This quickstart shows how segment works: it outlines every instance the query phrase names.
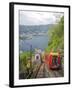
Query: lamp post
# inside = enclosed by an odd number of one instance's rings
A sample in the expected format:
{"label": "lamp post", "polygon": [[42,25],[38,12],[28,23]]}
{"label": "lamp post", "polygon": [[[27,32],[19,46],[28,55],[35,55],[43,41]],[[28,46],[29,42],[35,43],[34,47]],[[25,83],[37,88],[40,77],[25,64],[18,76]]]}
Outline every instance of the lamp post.
{"label": "lamp post", "polygon": [[30,45],[30,63],[31,73],[32,71],[32,45]]}
{"label": "lamp post", "polygon": [[29,52],[30,50],[30,70],[32,73],[32,45],[28,43],[25,44],[29,45],[30,49]]}

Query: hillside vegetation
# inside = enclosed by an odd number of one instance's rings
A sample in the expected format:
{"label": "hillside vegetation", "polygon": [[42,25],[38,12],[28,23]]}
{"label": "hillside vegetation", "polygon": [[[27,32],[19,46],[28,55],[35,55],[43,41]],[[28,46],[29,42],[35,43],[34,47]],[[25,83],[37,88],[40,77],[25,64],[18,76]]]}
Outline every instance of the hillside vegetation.
{"label": "hillside vegetation", "polygon": [[50,52],[52,49],[55,53],[58,49],[59,50],[63,53],[64,53],[64,17],[61,17],[60,22],[59,20],[58,24],[56,24],[51,28],[50,29],[49,31],[48,29],[48,38],[49,36],[48,46],[45,50],[48,52]]}

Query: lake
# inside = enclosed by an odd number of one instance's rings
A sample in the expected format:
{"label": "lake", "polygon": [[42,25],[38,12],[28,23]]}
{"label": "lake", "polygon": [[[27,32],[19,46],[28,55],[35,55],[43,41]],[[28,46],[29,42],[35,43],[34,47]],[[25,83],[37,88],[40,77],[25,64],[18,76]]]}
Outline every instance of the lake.
{"label": "lake", "polygon": [[41,36],[37,35],[39,36],[32,36],[32,38],[30,39],[20,39],[19,42],[19,48],[20,52],[27,51],[29,51],[32,45],[32,51],[36,48],[43,50],[48,46],[48,36],[46,35],[39,35]]}

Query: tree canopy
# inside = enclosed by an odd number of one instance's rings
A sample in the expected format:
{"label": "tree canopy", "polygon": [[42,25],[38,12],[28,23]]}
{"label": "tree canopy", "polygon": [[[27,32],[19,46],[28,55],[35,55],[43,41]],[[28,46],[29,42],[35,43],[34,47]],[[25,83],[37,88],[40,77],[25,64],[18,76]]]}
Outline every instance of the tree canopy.
{"label": "tree canopy", "polygon": [[61,17],[60,21],[56,24],[52,26],[54,27],[51,27],[48,33],[49,40],[48,43],[48,47],[46,49],[47,52],[50,52],[51,50],[55,51],[60,50],[63,52],[64,48],[64,15],[63,17]]}

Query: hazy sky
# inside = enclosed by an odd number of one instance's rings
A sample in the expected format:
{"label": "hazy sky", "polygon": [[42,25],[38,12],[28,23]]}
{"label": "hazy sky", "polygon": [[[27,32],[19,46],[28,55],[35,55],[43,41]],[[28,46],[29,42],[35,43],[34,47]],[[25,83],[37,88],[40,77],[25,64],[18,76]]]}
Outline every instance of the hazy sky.
{"label": "hazy sky", "polygon": [[19,12],[20,16],[19,14],[20,18],[19,16],[20,22],[19,21],[20,25],[40,25],[53,24],[60,20],[60,17],[64,16],[63,15],[63,13],[59,13],[47,12],[41,12],[27,11],[21,11]]}

